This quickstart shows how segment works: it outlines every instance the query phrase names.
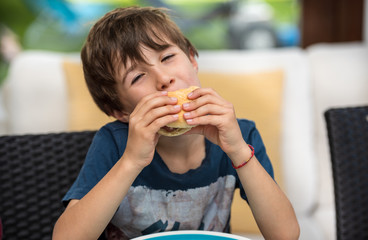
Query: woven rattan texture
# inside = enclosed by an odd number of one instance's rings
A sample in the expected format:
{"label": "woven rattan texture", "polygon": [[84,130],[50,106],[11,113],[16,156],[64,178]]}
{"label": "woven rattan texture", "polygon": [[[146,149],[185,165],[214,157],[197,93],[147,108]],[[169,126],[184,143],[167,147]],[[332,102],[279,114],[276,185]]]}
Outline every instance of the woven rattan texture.
{"label": "woven rattan texture", "polygon": [[77,176],[95,132],[91,131],[83,132],[55,133],[35,135],[6,136],[0,137],[0,214],[3,224],[4,236],[4,240],[43,239],[51,239],[53,225],[64,209],[61,202],[62,197],[71,186]]}
{"label": "woven rattan texture", "polygon": [[368,107],[352,107],[350,108],[331,109],[325,112],[325,117],[327,125],[331,157],[334,183],[336,210],[337,239],[341,240],[360,239],[368,239]]}

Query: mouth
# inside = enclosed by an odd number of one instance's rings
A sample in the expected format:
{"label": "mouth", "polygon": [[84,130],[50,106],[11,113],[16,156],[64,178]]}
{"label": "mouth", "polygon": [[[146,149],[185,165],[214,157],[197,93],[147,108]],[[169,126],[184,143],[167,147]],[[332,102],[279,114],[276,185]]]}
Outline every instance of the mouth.
{"label": "mouth", "polygon": [[176,128],[164,126],[164,127],[161,128],[158,133],[164,136],[170,136],[168,137],[178,136],[183,134],[189,131],[192,127],[184,128]]}
{"label": "mouth", "polygon": [[166,126],[162,127],[163,131],[164,129],[165,131],[170,133],[171,132],[176,131],[180,128],[174,128]]}

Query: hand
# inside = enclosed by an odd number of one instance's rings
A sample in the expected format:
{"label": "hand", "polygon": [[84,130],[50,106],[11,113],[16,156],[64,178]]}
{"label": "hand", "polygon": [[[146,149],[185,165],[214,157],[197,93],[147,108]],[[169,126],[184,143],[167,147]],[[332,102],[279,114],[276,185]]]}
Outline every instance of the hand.
{"label": "hand", "polygon": [[193,134],[198,133],[202,134],[213,143],[219,145],[223,151],[229,155],[233,155],[238,153],[240,149],[243,149],[246,144],[242,137],[242,135],[237,121],[233,105],[229,102],[225,100],[217,93],[213,89],[203,88],[198,88],[188,95],[188,98],[194,101],[182,105],[185,112],[184,117],[189,125],[199,125],[186,134]]}
{"label": "hand", "polygon": [[127,158],[126,159],[134,159],[134,164],[143,169],[145,166],[149,165],[152,160],[158,140],[159,136],[158,132],[160,128],[178,119],[177,113],[181,110],[181,105],[174,105],[177,103],[177,99],[168,97],[166,91],[163,92],[155,93],[142,98],[130,115],[129,122],[129,131],[127,145],[124,154]]}

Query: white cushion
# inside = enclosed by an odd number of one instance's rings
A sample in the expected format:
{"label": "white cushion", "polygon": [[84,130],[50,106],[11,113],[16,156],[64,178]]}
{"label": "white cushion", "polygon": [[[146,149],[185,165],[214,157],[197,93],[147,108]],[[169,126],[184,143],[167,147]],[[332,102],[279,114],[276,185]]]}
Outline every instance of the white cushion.
{"label": "white cushion", "polygon": [[67,126],[67,94],[61,62],[64,55],[59,53],[38,51],[26,51],[19,54],[10,65],[9,74],[5,82],[5,90],[8,120],[8,133],[13,134],[35,133],[57,131],[64,131]]}
{"label": "white cushion", "polygon": [[7,133],[7,114],[5,110],[5,106],[3,102],[3,98],[2,91],[0,91],[0,135],[3,135]]}

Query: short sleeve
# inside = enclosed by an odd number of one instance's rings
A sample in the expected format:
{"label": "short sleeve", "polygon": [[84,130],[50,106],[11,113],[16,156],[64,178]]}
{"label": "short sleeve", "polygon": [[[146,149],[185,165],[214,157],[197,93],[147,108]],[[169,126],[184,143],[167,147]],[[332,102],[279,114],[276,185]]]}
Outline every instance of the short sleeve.
{"label": "short sleeve", "polygon": [[113,136],[111,132],[107,127],[102,127],[96,134],[87,153],[85,161],[83,165],[77,178],[71,187],[62,200],[64,205],[67,205],[70,200],[75,199],[81,199],[101,180],[120,158],[118,148]]}

